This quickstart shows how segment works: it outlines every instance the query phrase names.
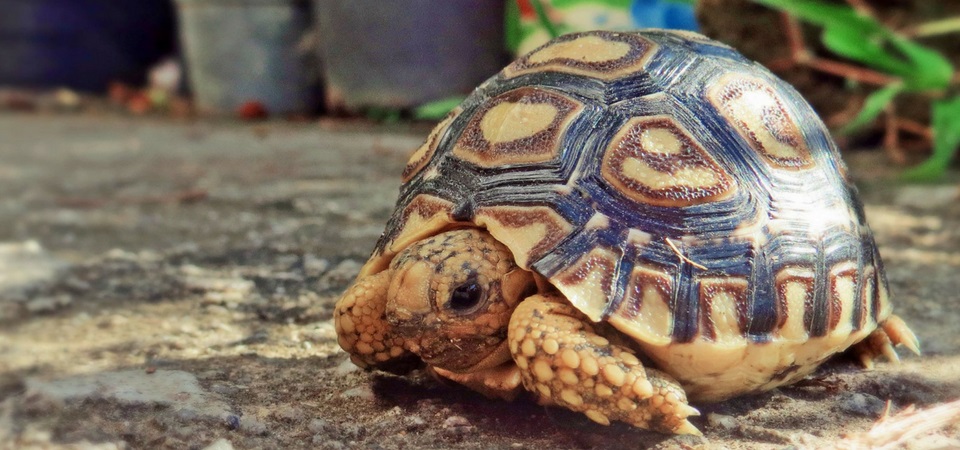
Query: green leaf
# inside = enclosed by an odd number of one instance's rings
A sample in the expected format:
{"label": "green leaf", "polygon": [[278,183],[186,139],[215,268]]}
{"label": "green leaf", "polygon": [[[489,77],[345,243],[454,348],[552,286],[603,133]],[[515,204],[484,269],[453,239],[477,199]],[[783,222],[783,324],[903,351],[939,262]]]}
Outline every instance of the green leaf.
{"label": "green leaf", "polygon": [[955,70],[951,63],[941,53],[899,36],[891,36],[891,43],[911,61],[916,72],[904,77],[910,88],[915,90],[936,89],[944,89],[949,86]]}
{"label": "green leaf", "polygon": [[758,3],[787,12],[803,20],[826,27],[831,26],[844,26],[857,29],[867,34],[882,31],[883,27],[870,19],[860,15],[854,10],[848,6],[832,4],[817,0],[753,0]]}
{"label": "green leaf", "polygon": [[862,63],[890,74],[905,76],[910,75],[915,69],[913,65],[897,58],[884,49],[878,42],[883,42],[883,37],[876,34],[868,35],[854,27],[832,26],[825,29],[821,37],[825,46],[835,53],[852,60]]}
{"label": "green leaf", "polygon": [[518,3],[514,0],[508,0],[505,7],[504,30],[504,42],[507,49],[512,53],[516,53],[519,48],[522,38],[520,12]]}
{"label": "green leaf", "polygon": [[369,119],[372,120],[385,123],[396,123],[400,121],[402,115],[400,110],[392,107],[376,106],[371,106],[364,111],[365,116]]}
{"label": "green leaf", "polygon": [[555,24],[551,21],[541,0],[529,0],[536,13],[538,19],[538,23],[547,31],[551,39],[555,38],[561,35],[561,33]]}
{"label": "green leaf", "polygon": [[452,110],[462,103],[465,97],[463,96],[452,96],[423,104],[415,108],[413,112],[414,118],[424,120],[438,120],[442,119]]}
{"label": "green leaf", "polygon": [[908,170],[902,174],[903,178],[914,181],[930,181],[935,180],[943,175],[960,146],[960,96],[935,101],[932,106],[932,125],[934,136],[934,146],[932,156],[921,164]]}
{"label": "green leaf", "polygon": [[897,83],[889,85],[870,94],[866,99],[863,106],[858,114],[838,131],[839,134],[849,134],[854,132],[866,125],[874,121],[883,110],[903,89],[902,84]]}
{"label": "green leaf", "polygon": [[839,55],[892,75],[900,76],[904,81],[906,89],[914,90],[943,89],[949,85],[955,68],[940,53],[902,37],[874,19],[860,14],[850,6],[825,3],[819,0],[753,0],[758,3],[787,12],[803,20],[823,27],[822,41],[827,48]]}

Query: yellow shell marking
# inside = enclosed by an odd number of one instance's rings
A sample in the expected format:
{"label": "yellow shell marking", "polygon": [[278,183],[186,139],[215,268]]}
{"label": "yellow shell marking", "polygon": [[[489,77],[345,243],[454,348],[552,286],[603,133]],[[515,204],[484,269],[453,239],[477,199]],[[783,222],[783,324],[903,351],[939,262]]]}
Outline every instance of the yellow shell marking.
{"label": "yellow shell marking", "polygon": [[511,249],[519,266],[525,268],[564,238],[573,230],[573,226],[557,213],[548,207],[532,207],[497,206],[478,209],[475,219],[476,223],[481,226],[485,226],[492,235]]}
{"label": "yellow shell marking", "polygon": [[531,53],[527,58],[530,63],[538,64],[563,58],[593,63],[617,60],[625,56],[629,53],[631,46],[624,42],[609,41],[593,35],[587,35],[570,41],[560,42]]}
{"label": "yellow shell marking", "polygon": [[859,300],[861,304],[860,313],[860,320],[855,326],[856,330],[872,327],[873,323],[873,299],[876,294],[875,289],[875,271],[873,266],[867,266],[862,271],[863,280]]}
{"label": "yellow shell marking", "polygon": [[502,71],[504,77],[510,78],[529,73],[550,71],[574,74],[604,80],[610,80],[636,73],[643,69],[650,57],[656,53],[657,44],[641,36],[630,33],[594,32],[589,34],[569,35],[563,36],[541,48],[521,57]]}
{"label": "yellow shell marking", "polygon": [[437,125],[431,132],[423,144],[410,157],[402,174],[402,181],[406,182],[413,178],[427,163],[435,152],[440,141],[450,125],[460,112],[459,107],[449,113],[446,118]]}
{"label": "yellow shell marking", "polygon": [[792,281],[784,284],[783,290],[787,309],[785,313],[787,317],[785,325],[780,330],[780,335],[786,339],[797,340],[802,340],[808,337],[803,321],[805,306],[807,302],[811,301],[812,293],[807,290],[807,284],[800,282]]}
{"label": "yellow shell marking", "polygon": [[799,148],[780,141],[763,125],[765,110],[777,107],[777,101],[766,91],[751,91],[728,103],[728,107],[732,115],[737,116],[756,137],[766,153],[779,158],[796,158],[801,156]]}
{"label": "yellow shell marking", "polygon": [[848,339],[853,330],[852,315],[856,300],[856,280],[857,272],[856,263],[852,262],[838,264],[832,268],[829,274],[830,313],[828,324],[828,330],[824,346],[831,347],[837,346]]}
{"label": "yellow shell marking", "polygon": [[701,311],[709,311],[709,318],[704,316],[702,330],[712,329],[713,340],[719,344],[737,346],[745,344],[744,330],[746,310],[746,295],[749,283],[746,278],[702,278],[700,282]]}
{"label": "yellow shell marking", "polygon": [[702,189],[715,186],[718,181],[715,172],[706,169],[682,168],[673,173],[668,173],[657,171],[640,159],[634,158],[629,158],[624,161],[622,174],[638,183],[643,184],[655,190],[661,190],[686,186],[696,189]]}
{"label": "yellow shell marking", "polygon": [[601,164],[601,174],[605,181],[637,202],[666,206],[688,206],[720,199],[735,191],[736,185],[733,180],[704,148],[679,124],[668,116],[635,117],[623,125],[606,149]]}
{"label": "yellow shell marking", "polygon": [[646,128],[641,132],[640,139],[640,145],[647,151],[652,153],[675,154],[680,154],[683,149],[683,144],[671,130],[662,128]]}
{"label": "yellow shell marking", "polygon": [[499,167],[509,165],[545,162],[557,157],[560,150],[560,142],[569,126],[583,109],[582,104],[564,95],[550,90],[533,87],[522,87],[502,94],[487,101],[469,121],[453,147],[452,154],[461,159],[483,167]]}
{"label": "yellow shell marking", "polygon": [[781,101],[772,86],[758,78],[735,73],[722,76],[708,91],[707,96],[725,118],[729,121],[756,152],[763,156],[765,161],[778,168],[793,169],[803,169],[813,167],[813,161],[801,131],[798,127],[796,120]]}
{"label": "yellow shell marking", "polygon": [[513,141],[518,139],[530,137],[546,129],[554,120],[558,112],[556,107],[551,104],[529,104],[505,102],[498,104],[489,110],[482,118],[480,125],[484,138],[493,144]]}
{"label": "yellow shell marking", "polygon": [[783,323],[780,328],[779,333],[782,338],[789,340],[795,340],[799,341],[808,339],[808,333],[804,325],[805,317],[812,313],[813,303],[814,272],[808,268],[788,267],[781,270],[776,277],[777,292],[779,305],[786,308],[778,311],[778,316]]}
{"label": "yellow shell marking", "polygon": [[654,345],[668,345],[671,341],[673,319],[669,304],[672,290],[672,281],[670,276],[659,269],[637,265],[632,271],[624,299],[616,313],[610,316],[609,321],[618,329],[640,341]]}
{"label": "yellow shell marking", "polygon": [[553,279],[558,288],[577,308],[595,322],[600,320],[609,300],[611,285],[611,278],[619,261],[619,255],[608,249],[597,247],[582,257],[575,264],[556,275]]}
{"label": "yellow shell marking", "polygon": [[415,242],[421,240],[444,224],[450,222],[449,213],[453,206],[451,202],[426,194],[420,194],[412,200],[402,212],[403,222],[400,233],[392,240],[389,247],[392,252],[398,252],[406,248]]}

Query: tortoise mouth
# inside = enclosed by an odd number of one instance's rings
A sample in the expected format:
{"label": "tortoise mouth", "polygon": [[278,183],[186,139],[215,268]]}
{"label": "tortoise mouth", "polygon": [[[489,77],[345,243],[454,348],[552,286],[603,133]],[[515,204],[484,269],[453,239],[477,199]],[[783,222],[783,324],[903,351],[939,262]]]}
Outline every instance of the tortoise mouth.
{"label": "tortoise mouth", "polygon": [[408,341],[409,349],[420,357],[423,362],[431,366],[437,367],[456,372],[463,372],[468,371],[489,358],[506,340],[505,331],[503,336],[481,336],[453,337],[440,335],[435,337],[424,337],[415,342]]}

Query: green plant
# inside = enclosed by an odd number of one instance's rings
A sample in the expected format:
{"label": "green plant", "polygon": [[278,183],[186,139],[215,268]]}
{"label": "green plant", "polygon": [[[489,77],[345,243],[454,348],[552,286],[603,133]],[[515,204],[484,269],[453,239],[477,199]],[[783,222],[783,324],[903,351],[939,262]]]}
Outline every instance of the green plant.
{"label": "green plant", "polygon": [[[839,131],[843,133],[851,133],[871,123],[901,94],[909,92],[922,93],[931,97],[933,144],[933,155],[922,164],[904,172],[903,177],[913,180],[932,180],[942,176],[960,146],[960,96],[952,92],[955,69],[943,55],[896,32],[874,18],[859,12],[850,6],[830,3],[820,0],[752,0],[757,3],[782,11],[800,20],[822,27],[821,41],[826,48],[837,55],[889,76],[891,80],[867,97],[859,113]],[[960,31],[956,18],[923,25],[916,28],[934,34]]]}

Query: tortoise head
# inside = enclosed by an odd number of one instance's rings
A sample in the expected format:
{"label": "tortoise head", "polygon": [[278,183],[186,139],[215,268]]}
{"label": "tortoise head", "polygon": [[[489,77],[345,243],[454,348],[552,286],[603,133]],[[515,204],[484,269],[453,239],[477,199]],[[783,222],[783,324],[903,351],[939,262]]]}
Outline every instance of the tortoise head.
{"label": "tortoise head", "polygon": [[464,373],[495,366],[511,360],[506,344],[508,324],[511,315],[518,303],[536,288],[532,274],[517,266],[510,251],[483,229],[456,229],[419,241],[397,255],[391,264],[393,274],[388,288],[385,315],[394,336],[403,340],[406,349],[416,354],[427,364],[451,371]]}

